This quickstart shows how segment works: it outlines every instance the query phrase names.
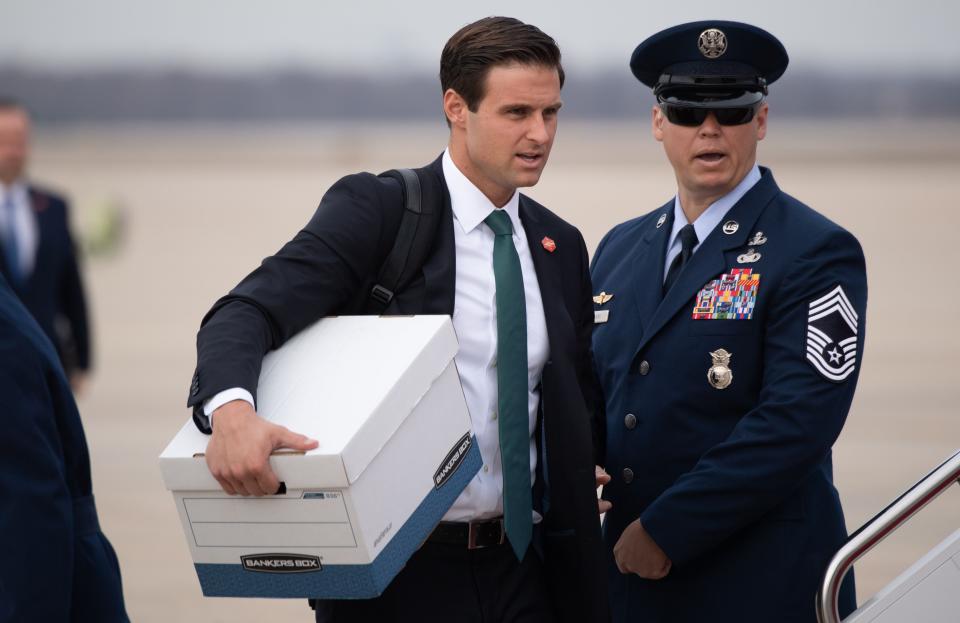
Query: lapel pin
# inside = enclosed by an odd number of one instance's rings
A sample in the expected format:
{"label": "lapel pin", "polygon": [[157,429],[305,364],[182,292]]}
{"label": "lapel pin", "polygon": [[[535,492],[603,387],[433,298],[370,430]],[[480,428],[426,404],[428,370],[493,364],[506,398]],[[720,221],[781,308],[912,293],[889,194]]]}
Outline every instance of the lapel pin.
{"label": "lapel pin", "polygon": [[722,229],[723,232],[728,235],[731,235],[737,232],[739,228],[739,223],[733,220],[729,220],[723,224]]}
{"label": "lapel pin", "polygon": [[745,253],[738,256],[736,261],[741,264],[748,263],[753,263],[757,261],[762,257],[760,253],[756,252],[754,248],[749,248]]}
{"label": "lapel pin", "polygon": [[733,374],[729,366],[732,353],[731,353],[722,348],[709,353],[712,359],[713,365],[709,369],[707,373],[707,378],[710,385],[716,389],[721,390],[729,386],[732,382]]}
{"label": "lapel pin", "polygon": [[605,304],[613,298],[614,294],[608,294],[604,291],[600,291],[602,292],[592,298],[595,304],[601,305]]}
{"label": "lapel pin", "polygon": [[666,214],[661,214],[656,224],[656,228],[659,229],[665,223],[667,216]]}
{"label": "lapel pin", "polygon": [[552,254],[556,250],[557,246],[553,239],[545,236],[541,241],[541,243],[544,249]]}
{"label": "lapel pin", "polygon": [[748,242],[748,246],[760,246],[766,243],[767,239],[762,231],[757,231]]}

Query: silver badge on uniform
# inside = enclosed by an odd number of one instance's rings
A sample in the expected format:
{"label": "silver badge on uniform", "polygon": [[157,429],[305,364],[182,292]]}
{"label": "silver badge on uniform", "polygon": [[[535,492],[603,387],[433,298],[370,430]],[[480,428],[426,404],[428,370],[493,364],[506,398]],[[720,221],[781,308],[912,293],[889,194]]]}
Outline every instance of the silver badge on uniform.
{"label": "silver badge on uniform", "polygon": [[747,245],[753,247],[760,246],[766,243],[767,239],[762,231],[757,231],[751,238],[747,243]]}
{"label": "silver badge on uniform", "polygon": [[756,252],[756,250],[750,247],[745,253],[738,256],[736,261],[741,264],[748,263],[753,263],[757,261],[762,257],[760,253]]}
{"label": "silver badge on uniform", "polygon": [[737,232],[739,228],[739,223],[733,220],[729,220],[723,224],[722,229],[723,232],[728,235],[731,235]]}
{"label": "silver badge on uniform", "polygon": [[667,216],[666,214],[661,214],[656,224],[656,228],[658,229],[665,223]]}
{"label": "silver badge on uniform", "polygon": [[720,30],[715,28],[711,28],[702,32],[699,36],[698,43],[698,47],[703,56],[709,59],[715,59],[723,55],[727,48],[727,42],[725,34]]}
{"label": "silver badge on uniform", "polygon": [[839,284],[827,294],[809,303],[806,348],[806,358],[817,371],[828,380],[839,383],[847,379],[856,368],[858,331],[858,315],[842,288]]}
{"label": "silver badge on uniform", "polygon": [[732,382],[733,374],[729,366],[732,353],[731,353],[722,348],[709,353],[712,359],[713,365],[708,369],[707,376],[708,381],[712,387],[722,390],[729,386]]}

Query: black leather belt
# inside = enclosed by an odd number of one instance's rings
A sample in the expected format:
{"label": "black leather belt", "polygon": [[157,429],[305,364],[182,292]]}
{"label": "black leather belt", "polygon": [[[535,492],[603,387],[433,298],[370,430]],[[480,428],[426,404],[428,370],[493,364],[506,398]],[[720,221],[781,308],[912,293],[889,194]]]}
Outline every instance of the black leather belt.
{"label": "black leather belt", "polygon": [[506,543],[506,539],[502,517],[493,519],[467,522],[440,522],[428,538],[427,542],[463,547],[467,549],[477,549],[498,546]]}

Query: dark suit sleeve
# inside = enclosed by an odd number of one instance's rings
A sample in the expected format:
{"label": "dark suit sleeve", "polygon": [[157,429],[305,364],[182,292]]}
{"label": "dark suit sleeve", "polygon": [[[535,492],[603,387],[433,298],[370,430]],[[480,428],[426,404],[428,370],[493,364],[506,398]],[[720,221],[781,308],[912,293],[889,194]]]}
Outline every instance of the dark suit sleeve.
{"label": "dark suit sleeve", "polygon": [[[369,173],[344,177],[326,193],[309,223],[291,240],[215,304],[205,317],[197,337],[198,363],[187,406],[193,406],[228,388],[241,386],[255,396],[262,358],[266,352],[277,348],[298,332],[319,318],[339,312],[356,294],[369,275],[382,263],[386,242],[392,240],[399,222],[400,188],[384,182]],[[396,215],[386,215],[382,205],[398,206]]]}
{"label": "dark suit sleeve", "polygon": [[74,563],[74,525],[71,496],[66,483],[63,454],[54,417],[54,408],[44,369],[33,348],[12,326],[0,327],[0,393],[3,397],[3,407],[0,411],[3,432],[0,436],[0,535],[0,623],[19,621],[69,621]]}
{"label": "dark suit sleeve", "polygon": [[777,291],[766,321],[762,385],[757,404],[741,419],[728,438],[705,453],[692,471],[682,476],[647,508],[641,518],[647,531],[675,564],[682,564],[702,554],[786,500],[807,477],[824,461],[840,432],[853,398],[859,368],[844,381],[834,382],[822,376],[806,358],[806,338],[809,304],[841,284],[859,317],[856,357],[862,357],[867,291],[864,256],[857,240],[846,231],[836,230],[796,260]]}
{"label": "dark suit sleeve", "polygon": [[91,334],[89,324],[87,303],[79,267],[78,253],[69,229],[69,216],[68,205],[64,203],[65,234],[68,247],[64,253],[64,265],[62,269],[62,280],[60,284],[60,304],[59,308],[69,323],[76,350],[76,366],[81,370],[86,371],[90,369],[92,360]]}

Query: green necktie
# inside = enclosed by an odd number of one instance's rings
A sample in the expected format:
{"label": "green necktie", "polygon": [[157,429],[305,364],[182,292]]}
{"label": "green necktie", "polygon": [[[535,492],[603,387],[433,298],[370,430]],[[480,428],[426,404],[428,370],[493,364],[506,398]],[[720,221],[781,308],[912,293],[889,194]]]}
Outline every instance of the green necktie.
{"label": "green necktie", "polygon": [[506,534],[518,559],[522,560],[532,538],[532,502],[529,451],[528,374],[526,312],[522,272],[519,257],[512,239],[512,224],[509,216],[504,210],[496,209],[484,221],[495,233],[493,260],[496,290],[497,336],[498,420],[504,491],[503,497]]}

